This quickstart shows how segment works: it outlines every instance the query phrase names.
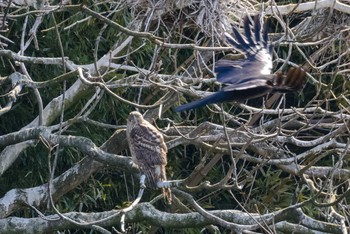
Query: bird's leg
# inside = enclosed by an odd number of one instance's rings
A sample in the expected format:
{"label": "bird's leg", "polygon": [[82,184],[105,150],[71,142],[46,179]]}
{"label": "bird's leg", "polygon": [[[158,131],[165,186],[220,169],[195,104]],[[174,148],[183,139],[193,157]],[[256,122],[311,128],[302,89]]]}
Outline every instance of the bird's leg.
{"label": "bird's leg", "polygon": [[146,188],[145,181],[146,176],[143,174],[140,176],[140,187],[141,189],[145,189]]}

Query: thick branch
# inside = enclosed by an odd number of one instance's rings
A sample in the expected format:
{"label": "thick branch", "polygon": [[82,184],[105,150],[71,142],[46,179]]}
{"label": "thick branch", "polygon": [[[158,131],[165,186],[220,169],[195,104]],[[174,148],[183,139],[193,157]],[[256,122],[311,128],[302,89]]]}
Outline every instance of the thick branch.
{"label": "thick branch", "polygon": [[[308,218],[300,211],[298,211],[294,208],[288,208],[278,212],[263,215],[259,214],[245,213],[241,211],[233,210],[207,211],[212,215],[244,225],[249,225],[256,224],[257,221],[263,223],[273,217],[274,225],[285,220],[293,222],[313,230],[321,230],[330,233],[341,233],[341,227],[338,225],[322,222]],[[166,228],[172,228],[203,227],[214,223],[196,212],[177,214],[172,214],[160,211],[148,203],[142,203],[126,214],[126,223],[142,222],[151,225],[160,226]],[[0,234],[12,232],[17,233],[46,233],[54,231],[67,229],[77,227],[74,224],[66,220],[59,219],[58,215],[51,215],[44,218],[9,218],[0,220]],[[78,228],[91,228],[91,224],[97,224],[102,227],[120,226],[121,213],[115,210],[97,213],[92,213],[72,212],[63,214],[69,218],[77,221],[83,224]]]}

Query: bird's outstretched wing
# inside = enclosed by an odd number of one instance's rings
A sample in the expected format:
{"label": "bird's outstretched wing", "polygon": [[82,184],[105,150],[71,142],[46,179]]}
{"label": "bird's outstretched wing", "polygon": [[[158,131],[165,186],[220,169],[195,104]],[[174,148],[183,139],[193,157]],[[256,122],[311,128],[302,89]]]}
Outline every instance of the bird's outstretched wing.
{"label": "bird's outstretched wing", "polygon": [[[232,35],[226,33],[227,41],[238,50],[246,56],[246,59],[234,60],[221,59],[216,63],[215,70],[218,81],[224,84],[228,84],[243,85],[247,84],[246,88],[250,88],[252,85],[252,79],[271,74],[272,66],[272,57],[271,53],[272,49],[272,45],[268,41],[268,36],[266,26],[268,24],[264,24],[264,28],[261,27],[261,17],[258,15],[254,17],[254,37],[252,34],[249,16],[244,17],[244,27],[245,37],[240,33],[236,27],[232,26]],[[254,87],[261,85],[258,81]]]}
{"label": "bird's outstretched wing", "polygon": [[263,96],[270,92],[290,92],[298,90],[304,86],[305,80],[305,71],[301,68],[292,68],[284,75],[280,73],[272,74],[272,46],[269,42],[265,23],[262,28],[261,18],[258,14],[254,19],[253,26],[249,16],[244,17],[244,32],[245,36],[240,33],[236,27],[232,26],[232,34],[226,34],[227,41],[245,55],[246,59],[234,60],[220,59],[215,66],[215,71],[217,80],[225,85],[221,90],[208,96],[196,101],[176,107],[175,111],[179,112],[200,107],[209,104],[232,101],[242,101]]}

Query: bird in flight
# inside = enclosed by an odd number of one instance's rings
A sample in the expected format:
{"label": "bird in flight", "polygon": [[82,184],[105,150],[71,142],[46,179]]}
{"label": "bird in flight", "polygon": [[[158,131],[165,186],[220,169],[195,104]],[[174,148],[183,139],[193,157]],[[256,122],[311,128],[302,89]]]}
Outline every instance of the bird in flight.
{"label": "bird in flight", "polygon": [[[127,137],[132,158],[133,163],[139,167],[141,173],[146,176],[146,183],[150,188],[154,189],[158,188],[160,183],[167,180],[166,175],[166,171],[165,167],[167,163],[167,148],[162,134],[137,111],[132,111],[129,115],[127,122]],[[171,203],[171,193],[170,188],[162,188],[164,196],[168,203]]]}
{"label": "bird in flight", "polygon": [[291,67],[285,75],[280,71],[272,75],[272,45],[268,40],[268,36],[265,23],[263,29],[260,20],[261,18],[258,14],[254,19],[253,27],[251,27],[251,21],[247,15],[244,19],[243,23],[245,37],[242,35],[234,25],[232,28],[232,35],[225,33],[227,41],[234,47],[245,55],[245,59],[233,60],[221,59],[215,65],[216,80],[225,85],[221,90],[198,100],[176,107],[175,111],[179,112],[204,106],[208,104],[235,101],[241,102],[247,100],[263,96],[269,93],[274,93],[279,92],[284,93],[293,92],[299,90],[304,86],[306,73],[301,67]]}

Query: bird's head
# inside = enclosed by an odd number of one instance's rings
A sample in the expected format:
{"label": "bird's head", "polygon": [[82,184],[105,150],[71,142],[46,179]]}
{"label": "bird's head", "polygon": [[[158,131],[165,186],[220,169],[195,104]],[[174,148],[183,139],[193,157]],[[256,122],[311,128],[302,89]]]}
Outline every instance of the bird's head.
{"label": "bird's head", "polygon": [[143,117],[142,114],[137,111],[134,111],[130,113],[128,119],[128,123],[139,123],[143,121]]}

